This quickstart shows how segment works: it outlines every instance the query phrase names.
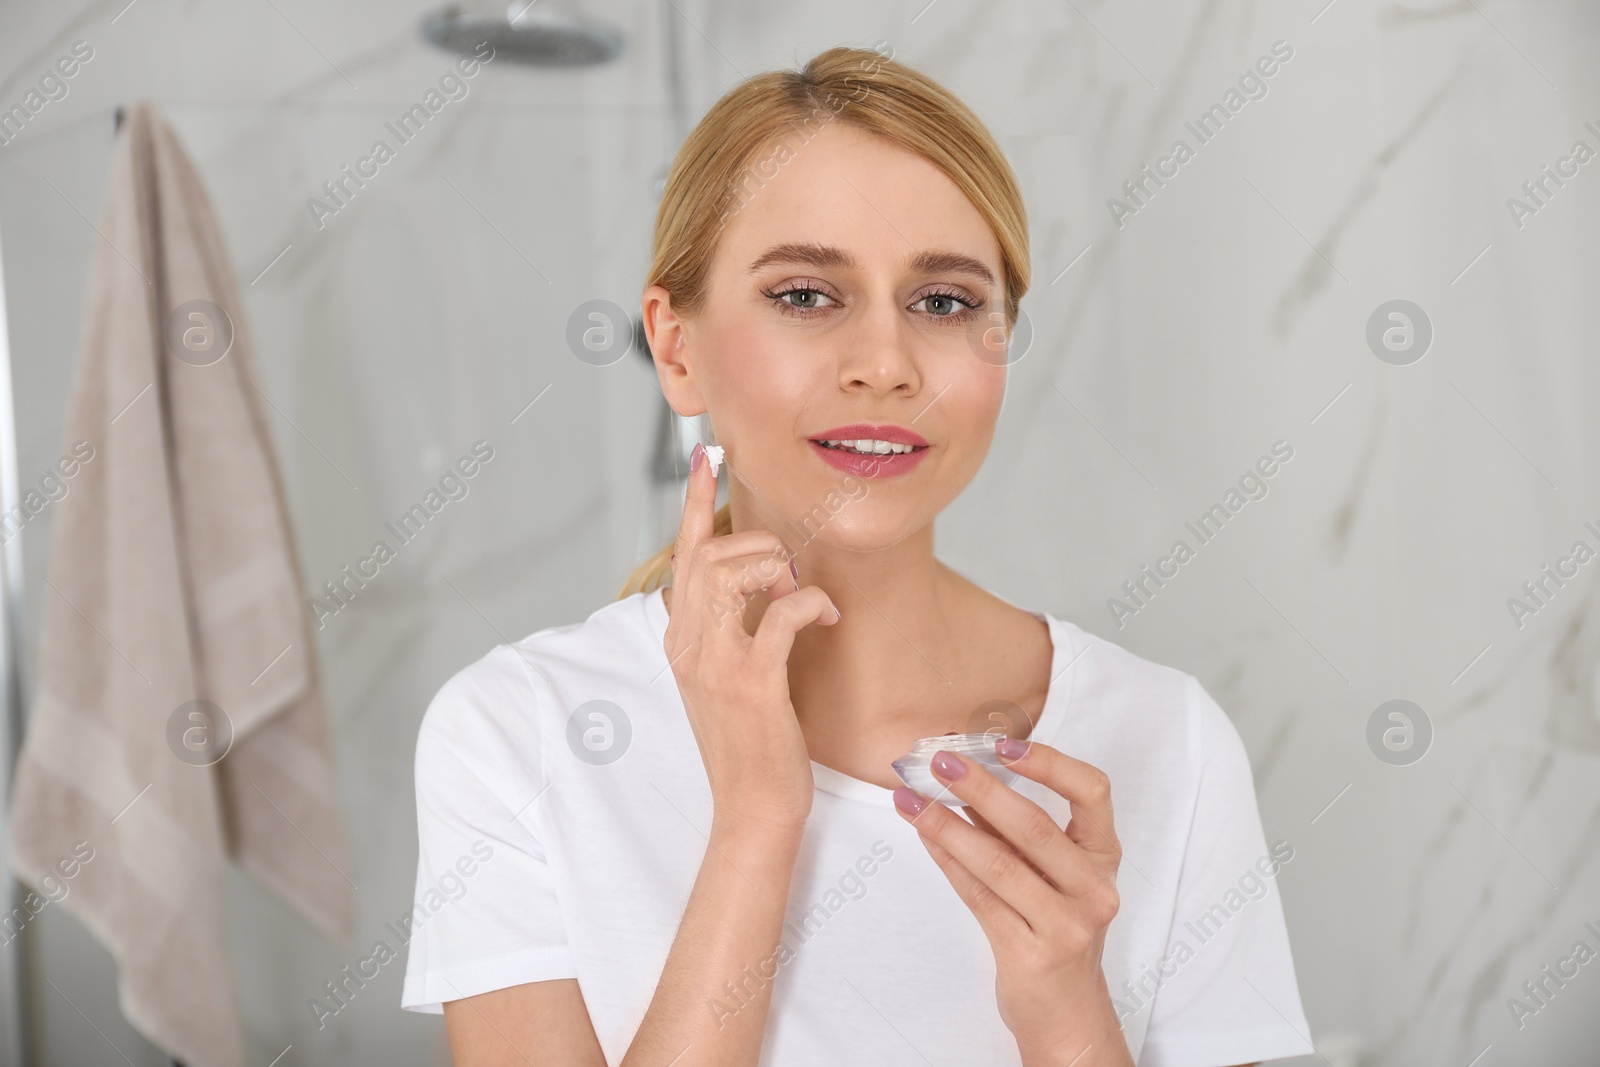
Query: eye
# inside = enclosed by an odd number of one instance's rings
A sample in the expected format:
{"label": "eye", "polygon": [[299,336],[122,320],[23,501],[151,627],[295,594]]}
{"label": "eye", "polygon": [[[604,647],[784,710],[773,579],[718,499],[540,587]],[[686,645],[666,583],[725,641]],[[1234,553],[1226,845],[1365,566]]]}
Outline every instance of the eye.
{"label": "eye", "polygon": [[928,293],[911,305],[913,310],[921,310],[936,319],[963,321],[969,318],[984,306],[984,301],[961,293],[946,291],[936,291]]}
{"label": "eye", "polygon": [[763,290],[763,295],[772,299],[780,311],[805,317],[819,312],[827,307],[838,303],[834,298],[814,286],[803,284],[796,284],[775,290]]}

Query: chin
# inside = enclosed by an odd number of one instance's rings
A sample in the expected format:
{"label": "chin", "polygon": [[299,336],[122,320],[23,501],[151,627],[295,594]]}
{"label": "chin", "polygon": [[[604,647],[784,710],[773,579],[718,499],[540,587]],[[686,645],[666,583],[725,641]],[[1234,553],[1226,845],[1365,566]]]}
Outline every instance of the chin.
{"label": "chin", "polygon": [[[830,550],[861,553],[873,553],[891,548],[920,529],[922,524],[913,516],[906,514],[885,514],[886,509],[880,501],[873,515],[865,514],[865,503],[849,503],[837,513],[828,514],[825,507],[797,514],[788,520],[788,536],[777,532],[797,550],[803,550],[809,546],[824,546]],[[851,507],[861,508],[856,515],[848,514]]]}

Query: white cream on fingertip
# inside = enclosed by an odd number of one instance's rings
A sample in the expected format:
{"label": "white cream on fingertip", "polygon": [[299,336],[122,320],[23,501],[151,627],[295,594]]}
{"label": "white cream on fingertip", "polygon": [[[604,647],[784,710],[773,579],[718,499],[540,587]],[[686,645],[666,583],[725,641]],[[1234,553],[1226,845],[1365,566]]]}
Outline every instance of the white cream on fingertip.
{"label": "white cream on fingertip", "polygon": [[724,458],[724,447],[716,445],[704,446],[704,454],[709,463],[712,476],[716,478],[720,466]]}

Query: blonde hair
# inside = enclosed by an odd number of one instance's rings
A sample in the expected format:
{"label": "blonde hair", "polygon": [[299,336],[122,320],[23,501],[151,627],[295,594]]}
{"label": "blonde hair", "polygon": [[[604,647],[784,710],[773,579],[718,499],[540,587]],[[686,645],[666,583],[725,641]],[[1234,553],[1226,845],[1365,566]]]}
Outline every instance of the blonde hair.
{"label": "blonde hair", "polygon": [[[707,112],[681,146],[670,168],[657,213],[647,284],[665,287],[678,316],[691,316],[706,299],[707,278],[721,229],[764,181],[755,161],[758,152],[789,132],[807,141],[833,120],[871,132],[932,162],[962,191],[992,229],[1001,253],[1007,327],[1013,326],[1031,275],[1026,215],[1020,188],[1001,149],[981,120],[955,94],[924,74],[874,50],[838,47],[820,53],[801,69],[763,72],[735,86]],[[657,588],[670,573],[670,543],[637,567],[622,588],[618,599]],[[732,533],[731,515],[726,504],[715,512],[714,535]]]}

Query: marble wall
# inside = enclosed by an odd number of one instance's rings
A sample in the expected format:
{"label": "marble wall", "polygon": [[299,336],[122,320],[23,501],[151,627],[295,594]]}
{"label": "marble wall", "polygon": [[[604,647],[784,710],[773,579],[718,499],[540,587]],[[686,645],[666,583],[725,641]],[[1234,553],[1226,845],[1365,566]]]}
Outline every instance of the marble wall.
{"label": "marble wall", "polygon": [[[1022,304],[1033,328],[986,468],[939,524],[943,558],[989,588],[1197,675],[1233,718],[1251,755],[1266,832],[1297,849],[1279,878],[1312,1036],[1334,1067],[1593,1064],[1600,973],[1582,972],[1520,1026],[1506,1002],[1600,923],[1600,634],[1594,565],[1570,559],[1576,541],[1600,549],[1600,422],[1594,328],[1600,169],[1573,146],[1600,151],[1600,6],[1575,0],[1530,6],[1483,0],[1114,3],[956,0],[786,5],[710,0],[597,0],[584,7],[628,33],[621,61],[578,73],[490,64],[342,210],[318,222],[306,202],[452,63],[418,37],[421,4],[100,0],[0,8],[0,106],[8,107],[80,39],[95,56],[0,154],[0,216],[25,485],[59,455],[117,104],[149,97],[176,128],[207,181],[244,293],[309,584],[331,577],[479,439],[497,454],[462,500],[318,632],[350,830],[362,946],[409,906],[415,855],[410,762],[417,722],[438,684],[493,643],[583,617],[610,598],[644,547],[668,536],[644,475],[662,401],[642,360],[595,368],[571,356],[563,337],[570,312],[591,298],[637,306],[657,180],[677,141],[665,91],[666,17],[676,19],[690,119],[745,73],[795,63],[832,44],[882,42],[953,87],[992,125],[1018,171],[1030,206],[1035,285]],[[231,886],[232,939],[253,1063],[394,1064],[446,1063],[439,1019],[399,1012],[400,967],[393,964],[320,1030],[306,1000],[351,959],[240,874]],[[119,1017],[109,958],[74,921],[47,910],[38,920],[34,980],[41,1064],[165,1060]],[[1276,446],[1293,453],[1204,545],[1186,529]],[[28,687],[45,596],[49,512],[25,531]],[[1375,713],[1396,699],[1432,734],[1396,751],[1368,738]],[[1142,604],[1123,590],[1182,538],[1196,551]],[[1381,343],[1391,300],[1432,337]],[[1522,591],[1547,565],[1579,572],[1537,603]],[[1219,133],[1197,124],[1219,102],[1230,116]]]}

